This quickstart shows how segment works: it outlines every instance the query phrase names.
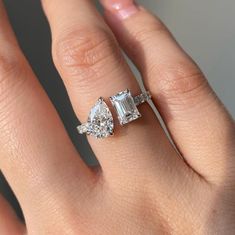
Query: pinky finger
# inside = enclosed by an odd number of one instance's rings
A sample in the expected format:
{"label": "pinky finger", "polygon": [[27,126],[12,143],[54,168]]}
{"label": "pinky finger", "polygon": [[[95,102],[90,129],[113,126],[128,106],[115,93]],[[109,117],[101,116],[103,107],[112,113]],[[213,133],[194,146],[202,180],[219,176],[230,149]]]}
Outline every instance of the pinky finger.
{"label": "pinky finger", "polygon": [[9,204],[1,194],[0,195],[0,234],[3,235],[25,235],[26,233],[26,229],[24,225],[20,222],[17,216]]}

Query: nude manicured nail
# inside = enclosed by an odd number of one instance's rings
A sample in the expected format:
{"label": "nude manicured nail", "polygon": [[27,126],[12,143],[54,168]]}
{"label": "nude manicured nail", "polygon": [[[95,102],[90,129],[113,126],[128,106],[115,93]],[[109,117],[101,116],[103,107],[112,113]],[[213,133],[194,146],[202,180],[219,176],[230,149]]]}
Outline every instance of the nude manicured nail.
{"label": "nude manicured nail", "polygon": [[101,3],[105,9],[106,10],[111,13],[114,14],[115,14],[115,16],[122,20],[127,18],[134,14],[139,10],[136,4],[133,0],[100,0]]}

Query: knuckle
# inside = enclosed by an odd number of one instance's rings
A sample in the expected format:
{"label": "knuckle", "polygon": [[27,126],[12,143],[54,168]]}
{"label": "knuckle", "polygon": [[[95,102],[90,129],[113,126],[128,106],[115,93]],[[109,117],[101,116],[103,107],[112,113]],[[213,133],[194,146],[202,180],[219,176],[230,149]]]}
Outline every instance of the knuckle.
{"label": "knuckle", "polygon": [[[139,23],[138,30],[136,30],[136,27],[133,27],[133,30],[131,31],[130,32],[132,38],[133,38],[131,45],[128,41],[124,41],[125,47],[129,49],[133,54],[137,54],[136,48],[139,48],[139,44],[145,45],[150,44],[151,47],[154,41],[155,41],[156,35],[158,35],[165,34],[169,33],[166,27],[163,23],[163,22],[157,19],[157,21],[154,16],[154,18],[149,20],[148,23],[148,27],[146,27],[146,22],[137,22]],[[134,47],[133,45],[134,43]]]}
{"label": "knuckle", "polygon": [[137,40],[138,41],[144,41],[149,38],[149,37],[154,36],[157,34],[166,33],[167,31],[166,27],[161,20],[157,19],[157,21],[155,17],[154,18],[149,20],[148,23],[148,27],[146,27],[146,23],[145,21],[141,22],[141,27],[139,27],[140,30],[134,32],[134,36]]}
{"label": "knuckle", "polygon": [[24,66],[23,59],[15,53],[6,55],[4,53],[0,53],[0,92],[1,90],[0,97],[0,103],[8,98],[9,98],[9,94],[15,94],[12,96],[16,96],[20,90],[19,88],[23,83],[25,80],[26,76],[22,76],[24,68]]}
{"label": "knuckle", "polygon": [[203,89],[209,85],[203,74],[195,65],[191,66],[187,63],[180,63],[176,65],[172,66],[167,66],[167,68],[160,69],[158,68],[159,73],[162,78],[158,84],[163,95],[168,101],[170,100],[174,103],[182,102],[182,98],[185,102],[189,101],[193,101],[194,98],[198,96],[198,95]]}
{"label": "knuckle", "polygon": [[26,74],[24,64],[24,60],[14,52],[13,53],[9,52],[7,56],[5,53],[0,53],[0,124],[3,129],[2,125],[7,124],[5,120],[5,119],[9,120],[10,119],[10,115],[9,114],[11,109],[16,105],[15,102],[18,102],[19,97],[21,93],[23,93],[24,90],[23,85],[25,82],[27,77]]}
{"label": "knuckle", "polygon": [[6,55],[2,53],[0,53],[0,82],[4,80],[5,78],[15,74],[19,71],[19,62],[16,57],[9,54],[10,55]]}
{"label": "knuckle", "polygon": [[110,57],[116,55],[116,51],[117,53],[114,37],[107,30],[97,29],[82,29],[70,32],[66,36],[55,42],[53,51],[54,57],[55,62],[65,77],[70,77],[83,78],[87,79],[87,78],[97,76],[102,66],[106,64]]}

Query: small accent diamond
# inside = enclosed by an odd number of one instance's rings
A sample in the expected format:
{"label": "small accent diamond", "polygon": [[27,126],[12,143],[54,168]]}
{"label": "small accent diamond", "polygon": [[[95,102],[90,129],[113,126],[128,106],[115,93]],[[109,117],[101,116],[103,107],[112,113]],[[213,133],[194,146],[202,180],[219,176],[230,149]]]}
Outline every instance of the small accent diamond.
{"label": "small accent diamond", "polygon": [[87,124],[83,124],[79,126],[78,125],[77,129],[80,134],[83,134],[87,132],[88,128]]}
{"label": "small accent diamond", "polygon": [[151,95],[150,92],[146,91],[148,92],[145,92],[135,97],[134,96],[134,101],[137,107],[138,105],[139,107],[139,105],[144,103],[145,102],[149,101],[151,99]]}

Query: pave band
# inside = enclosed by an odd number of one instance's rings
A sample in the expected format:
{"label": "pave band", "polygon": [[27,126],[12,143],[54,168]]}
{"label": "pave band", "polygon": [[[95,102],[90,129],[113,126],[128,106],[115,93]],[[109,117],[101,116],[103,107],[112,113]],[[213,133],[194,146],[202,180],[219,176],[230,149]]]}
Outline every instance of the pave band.
{"label": "pave band", "polygon": [[139,107],[139,105],[149,101],[150,99],[151,101],[151,96],[149,91],[147,91],[143,93],[134,97],[134,101],[137,107],[138,105]]}
{"label": "pave band", "polygon": [[[102,97],[97,100],[97,103],[92,108],[89,115],[87,123],[82,124],[77,127],[79,134],[86,134],[94,136],[97,138],[105,138],[109,136],[113,135],[114,127],[114,122],[112,114],[109,108]],[[124,125],[133,121],[140,118],[141,115],[137,107],[138,106],[150,100],[151,96],[149,92],[145,92],[133,97],[128,89],[127,90],[120,92],[114,96],[110,97],[110,100],[117,114],[120,124]]]}

